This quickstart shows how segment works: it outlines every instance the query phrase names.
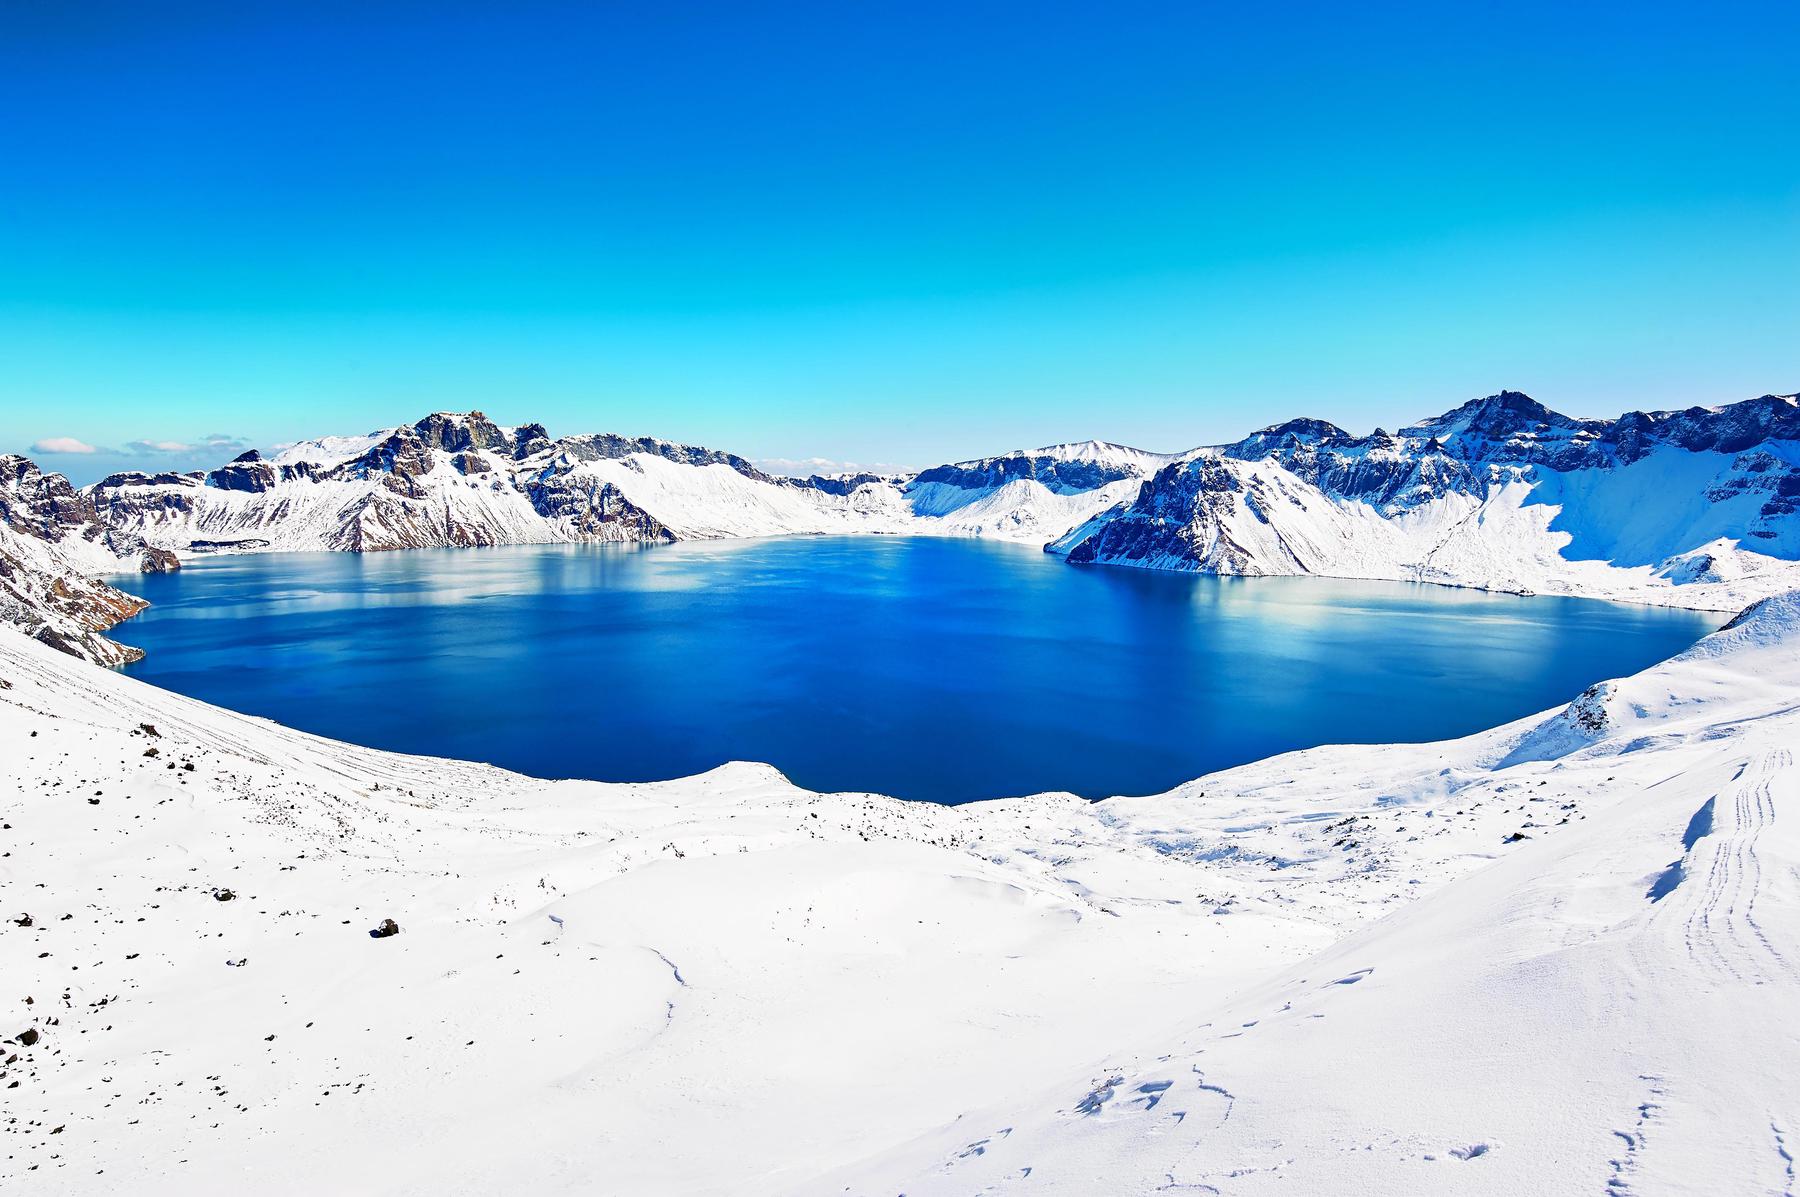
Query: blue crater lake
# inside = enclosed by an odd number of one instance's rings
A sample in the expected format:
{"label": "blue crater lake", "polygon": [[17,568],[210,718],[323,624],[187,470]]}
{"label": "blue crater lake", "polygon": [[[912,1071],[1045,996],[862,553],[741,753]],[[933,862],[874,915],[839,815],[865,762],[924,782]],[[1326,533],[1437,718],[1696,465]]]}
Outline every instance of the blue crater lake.
{"label": "blue crater lake", "polygon": [[486,761],[538,776],[642,781],[691,775],[730,760],[768,761],[805,788],[877,792],[948,803],[1061,789],[1090,797],[1159,792],[1204,773],[1292,749],[1333,742],[1419,741],[1462,735],[1565,702],[1594,680],[1634,672],[1685,647],[1718,624],[1718,617],[1563,598],[1525,598],[1419,585],[1310,579],[1225,579],[1066,564],[1031,547],[971,540],[858,537],[685,543],[669,546],[545,546],[368,554],[288,554],[199,559],[177,574],[132,580],[153,607],[114,633],[149,653],[129,674],[184,694],[319,734],[385,749]]}

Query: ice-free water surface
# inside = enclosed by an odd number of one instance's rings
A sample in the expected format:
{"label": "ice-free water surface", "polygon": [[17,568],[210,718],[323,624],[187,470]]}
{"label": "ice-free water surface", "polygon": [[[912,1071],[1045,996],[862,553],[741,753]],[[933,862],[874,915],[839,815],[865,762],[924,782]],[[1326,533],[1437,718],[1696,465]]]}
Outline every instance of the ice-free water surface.
{"label": "ice-free water surface", "polygon": [[1091,797],[1158,792],[1211,770],[1318,743],[1428,740],[1464,734],[1566,702],[1590,682],[1634,672],[1684,647],[1718,624],[1720,617],[1561,598],[1525,598],[1419,585],[1314,579],[1226,579],[1067,564],[1030,547],[976,540],[860,537],[683,543],[671,546],[543,546],[366,554],[281,554],[193,560],[181,573],[131,579],[154,606],[114,634],[150,654],[128,673],[172,690],[327,736],[387,749],[486,761],[539,776],[641,781],[691,775],[730,760],[767,761],[809,789],[869,791],[950,803],[1060,789]]}

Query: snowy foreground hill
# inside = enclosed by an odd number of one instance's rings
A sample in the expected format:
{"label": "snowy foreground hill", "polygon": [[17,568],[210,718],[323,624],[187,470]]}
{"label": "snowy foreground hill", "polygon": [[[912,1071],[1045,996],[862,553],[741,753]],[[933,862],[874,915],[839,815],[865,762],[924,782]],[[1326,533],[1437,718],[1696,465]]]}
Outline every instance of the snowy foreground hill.
{"label": "snowy foreground hill", "polygon": [[537,781],[484,766],[379,753],[318,739],[159,691],[0,629],[0,1190],[24,1193],[602,1192],[628,1194],[1793,1193],[1800,1129],[1800,803],[1800,598],[1771,599],[1669,663],[1586,692],[1568,707],[1452,743],[1315,749],[1203,778],[1160,797],[1088,803],[1057,794],[952,808],[798,790],[761,765],[649,786]]}

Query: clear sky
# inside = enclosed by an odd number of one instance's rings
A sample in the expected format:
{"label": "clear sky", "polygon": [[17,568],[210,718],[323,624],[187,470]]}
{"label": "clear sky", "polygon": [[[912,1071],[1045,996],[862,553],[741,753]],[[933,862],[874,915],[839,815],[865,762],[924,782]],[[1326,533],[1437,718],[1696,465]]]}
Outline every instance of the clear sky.
{"label": "clear sky", "polygon": [[1304,413],[1366,432],[1511,386],[1578,415],[1716,402],[1800,389],[1800,12],[1794,3],[1087,4],[663,4],[328,0],[280,5],[16,0],[0,6],[0,444],[85,480],[118,464],[215,464],[232,447],[397,424],[436,409],[480,408],[502,422],[662,435],[770,458],[908,466],[1087,436],[1175,450]]}

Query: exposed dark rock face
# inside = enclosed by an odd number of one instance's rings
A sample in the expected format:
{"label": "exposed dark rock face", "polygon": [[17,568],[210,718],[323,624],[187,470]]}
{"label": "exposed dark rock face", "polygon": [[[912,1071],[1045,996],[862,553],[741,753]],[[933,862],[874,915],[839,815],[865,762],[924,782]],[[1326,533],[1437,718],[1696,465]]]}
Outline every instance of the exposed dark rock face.
{"label": "exposed dark rock face", "polygon": [[533,423],[518,427],[514,433],[513,456],[515,460],[522,460],[552,448],[552,443],[543,425]]}
{"label": "exposed dark rock face", "polygon": [[148,573],[165,573],[174,572],[180,569],[180,562],[174,553],[166,549],[146,546],[142,555],[141,571]]}
{"label": "exposed dark rock face", "polygon": [[138,534],[110,526],[89,498],[58,474],[47,474],[23,456],[0,456],[0,618],[54,648],[106,665],[140,659],[143,653],[108,639],[102,633],[145,608],[145,602],[92,576],[102,569],[166,572],[180,567],[174,553],[148,546]]}
{"label": "exposed dark rock face", "polygon": [[781,479],[785,483],[810,488],[824,493],[842,497],[852,493],[861,486],[889,480],[878,474],[864,472],[834,476],[813,475],[803,479]]}
{"label": "exposed dark rock face", "polygon": [[747,477],[766,482],[782,481],[758,469],[748,461],[736,455],[701,447],[676,444],[649,437],[626,438],[612,434],[591,434],[565,438],[553,443],[556,450],[576,461],[585,461],[622,458],[636,454],[654,455],[680,464],[699,466],[719,464],[726,466]]}
{"label": "exposed dark rock face", "polygon": [[111,640],[101,634],[145,608],[146,602],[60,564],[44,567],[0,543],[0,622],[9,623],[48,646],[98,664],[115,665],[142,659],[142,651]]}
{"label": "exposed dark rock face", "polygon": [[1305,445],[1316,445],[1322,441],[1347,441],[1353,439],[1349,433],[1328,421],[1310,418],[1297,418],[1259,430],[1242,440],[1223,448],[1226,455],[1246,459],[1255,459],[1280,448],[1293,449]]}
{"label": "exposed dark rock face", "polygon": [[78,551],[91,546],[123,562],[138,562],[144,569],[163,573],[178,566],[170,555],[158,553],[152,562],[145,557],[147,547],[140,536],[119,529],[101,515],[88,495],[74,488],[62,474],[44,473],[29,459],[16,455],[0,455],[0,522],[22,536]]}
{"label": "exposed dark rock face", "polygon": [[1327,493],[1356,498],[1391,511],[1450,492],[1471,493],[1486,483],[1486,476],[1471,469],[1468,462],[1447,452],[1438,440],[1428,437],[1422,444],[1378,430],[1368,437],[1354,437],[1322,421],[1302,421],[1319,429],[1309,436],[1280,430],[1288,426],[1267,429],[1221,450],[1221,456],[1244,461],[1271,460]]}
{"label": "exposed dark rock face", "polygon": [[1037,481],[1053,491],[1066,492],[1091,490],[1134,475],[1129,469],[1116,465],[1087,461],[1072,461],[1044,455],[1015,454],[963,463],[944,465],[921,471],[908,483],[908,490],[931,482],[968,490],[997,488],[1015,480],[1028,479]]}
{"label": "exposed dark rock face", "polygon": [[544,517],[565,519],[581,537],[616,541],[673,543],[675,534],[642,509],[632,504],[618,488],[588,476],[576,475],[564,468],[547,470],[544,475],[527,483],[525,490],[534,510]]}
{"label": "exposed dark rock face", "polygon": [[1771,440],[1800,442],[1800,407],[1793,396],[1768,395],[1719,409],[1691,408],[1679,412],[1629,413],[1617,420],[1614,438],[1621,461],[1634,461],[1657,444],[1670,444],[1692,451],[1740,452]]}
{"label": "exposed dark rock face", "polygon": [[1244,483],[1216,457],[1207,456],[1168,465],[1147,481],[1123,517],[1107,522],[1067,553],[1073,563],[1103,562],[1157,566],[1199,561],[1211,572],[1233,574],[1256,572],[1252,555],[1223,529],[1223,519],[1246,489]]}

